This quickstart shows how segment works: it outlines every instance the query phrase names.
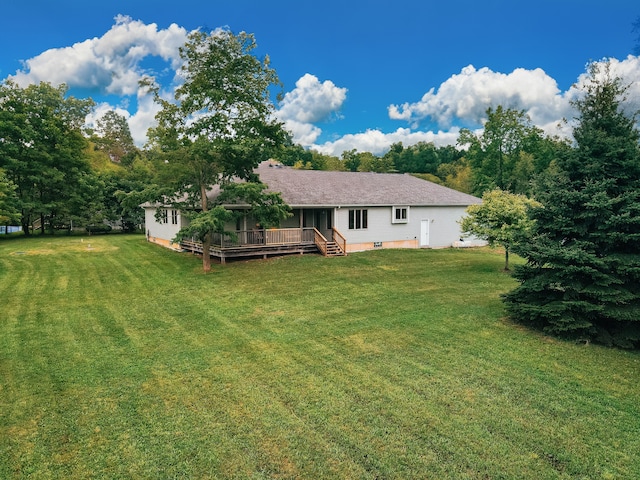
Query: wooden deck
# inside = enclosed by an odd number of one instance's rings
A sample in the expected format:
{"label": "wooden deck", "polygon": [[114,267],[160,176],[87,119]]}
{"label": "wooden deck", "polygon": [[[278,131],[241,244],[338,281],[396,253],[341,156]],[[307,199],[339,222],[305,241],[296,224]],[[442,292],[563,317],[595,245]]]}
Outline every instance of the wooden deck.
{"label": "wooden deck", "polygon": [[[337,250],[333,245],[337,242],[329,241],[315,228],[287,228],[283,229],[269,229],[240,231],[233,235],[214,234],[213,241],[208,254],[214,258],[218,258],[223,265],[227,259],[236,258],[267,258],[271,256],[277,256],[293,254],[320,253],[326,256],[345,255],[346,243],[342,235],[338,234],[341,244]],[[197,254],[203,254],[203,247],[201,242],[184,240],[180,242],[181,249]]]}

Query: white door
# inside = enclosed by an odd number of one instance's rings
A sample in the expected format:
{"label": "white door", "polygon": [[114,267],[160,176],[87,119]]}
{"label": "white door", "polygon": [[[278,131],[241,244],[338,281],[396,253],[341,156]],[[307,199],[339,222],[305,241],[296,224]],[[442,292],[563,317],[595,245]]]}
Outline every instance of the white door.
{"label": "white door", "polygon": [[422,219],[421,222],[420,247],[425,247],[429,246],[429,235],[430,221],[427,219]]}

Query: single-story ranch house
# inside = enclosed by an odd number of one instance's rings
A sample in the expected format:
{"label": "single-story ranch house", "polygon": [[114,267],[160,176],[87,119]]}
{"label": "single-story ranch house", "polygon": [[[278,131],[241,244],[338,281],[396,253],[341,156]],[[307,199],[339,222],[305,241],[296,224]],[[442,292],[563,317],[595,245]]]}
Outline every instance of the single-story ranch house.
{"label": "single-story ranch house", "polygon": [[[235,225],[229,225],[227,230],[236,231],[236,239],[226,235],[216,235],[210,254],[224,262],[225,258],[244,256],[263,256],[290,253],[320,252],[326,255],[335,255],[380,248],[438,248],[460,245],[461,235],[459,221],[469,205],[480,203],[481,199],[405,174],[299,170],[271,161],[260,164],[256,171],[269,191],[279,192],[282,198],[292,209],[293,215],[282,222],[279,229],[262,229],[249,217],[245,217]],[[171,248],[192,250],[201,254],[201,246],[196,242],[173,243],[172,239],[187,221],[178,210],[160,206],[159,221],[156,217],[157,204],[144,204],[147,235],[148,240]]]}

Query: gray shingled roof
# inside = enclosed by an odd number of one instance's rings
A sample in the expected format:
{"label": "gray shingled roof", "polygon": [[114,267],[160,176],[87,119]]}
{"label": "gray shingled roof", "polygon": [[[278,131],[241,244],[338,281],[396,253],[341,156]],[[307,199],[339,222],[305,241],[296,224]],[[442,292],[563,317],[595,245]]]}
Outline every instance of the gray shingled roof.
{"label": "gray shingled roof", "polygon": [[[386,173],[301,170],[281,165],[275,162],[263,162],[256,170],[262,182],[268,186],[268,191],[279,192],[286,203],[292,207],[379,206],[465,206],[481,203],[481,199],[407,174],[390,174]],[[216,184],[208,192],[209,198],[214,198],[220,193],[220,187]],[[142,207],[157,206],[147,202]]]}
{"label": "gray shingled roof", "polygon": [[391,206],[396,205],[419,206],[466,206],[482,202],[479,198],[405,174],[395,174],[364,172],[352,172],[300,170],[278,165],[272,162],[263,162],[257,170],[262,182],[267,185],[269,191],[279,192],[286,203],[293,207],[369,206]]}

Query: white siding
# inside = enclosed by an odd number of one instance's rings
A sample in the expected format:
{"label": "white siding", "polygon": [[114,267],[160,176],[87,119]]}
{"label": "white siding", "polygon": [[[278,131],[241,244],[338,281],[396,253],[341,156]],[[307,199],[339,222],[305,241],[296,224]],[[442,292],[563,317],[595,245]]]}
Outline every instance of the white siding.
{"label": "white siding", "polygon": [[461,219],[464,214],[466,207],[409,207],[409,221],[405,223],[392,223],[393,207],[388,206],[384,207],[368,207],[368,229],[348,229],[349,212],[350,208],[344,207],[335,210],[335,226],[346,238],[348,244],[364,244],[374,242],[391,242],[414,241],[419,243],[420,237],[420,225],[422,220],[430,220],[429,241],[429,247],[448,247],[460,239],[461,233],[460,226],[457,222]]}
{"label": "white siding", "polygon": [[[393,206],[382,207],[338,207],[333,209],[334,226],[346,238],[348,251],[355,251],[371,249],[378,247],[387,248],[416,248],[420,247],[421,223],[424,219],[429,221],[429,240],[428,247],[433,248],[450,247],[460,243],[461,231],[458,222],[465,214],[466,207],[460,206],[409,207],[408,223],[393,223]],[[149,240],[169,247],[176,248],[171,242],[181,227],[187,225],[187,221],[178,211],[178,224],[172,224],[171,208],[167,208],[167,223],[157,221],[155,217],[156,207],[146,207],[145,212],[146,229]],[[367,229],[349,229],[349,209],[367,209]],[[294,208],[294,215],[283,222],[281,228],[299,227],[301,223],[300,210]],[[241,230],[250,229],[256,224],[250,217],[241,221]],[[227,225],[228,230],[235,230],[235,223]]]}
{"label": "white siding", "polygon": [[172,224],[172,216],[171,209],[164,209],[167,213],[167,223],[159,222],[155,217],[156,211],[156,207],[145,207],[145,224],[147,236],[170,241],[174,238],[182,226],[182,216],[178,210],[178,224]]}

